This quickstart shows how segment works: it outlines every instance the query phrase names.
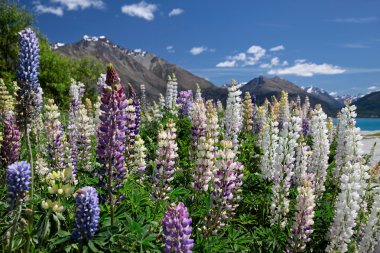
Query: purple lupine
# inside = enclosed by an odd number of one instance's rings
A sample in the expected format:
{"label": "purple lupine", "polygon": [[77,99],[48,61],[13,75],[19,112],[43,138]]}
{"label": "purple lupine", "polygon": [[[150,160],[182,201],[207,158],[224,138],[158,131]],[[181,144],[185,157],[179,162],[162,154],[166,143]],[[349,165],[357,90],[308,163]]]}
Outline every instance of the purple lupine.
{"label": "purple lupine", "polygon": [[305,250],[307,242],[311,241],[310,240],[310,236],[313,231],[312,226],[314,223],[313,219],[314,217],[315,197],[314,192],[314,174],[305,172],[302,176],[302,184],[297,188],[298,192],[296,208],[297,209],[294,220],[291,233],[289,240],[289,244],[287,247],[286,252],[302,252]]}
{"label": "purple lupine", "polygon": [[106,188],[109,193],[108,196],[108,200],[111,206],[115,204],[112,199],[112,194],[121,187],[127,172],[124,163],[124,143],[126,139],[126,121],[125,108],[127,107],[125,91],[125,86],[120,84],[120,80],[115,70],[111,64],[107,68],[107,75],[105,84],[102,90],[101,104],[100,109],[102,112],[99,118],[100,121],[98,133],[98,144],[96,152],[98,156],[102,168],[99,172],[100,185]]}
{"label": "purple lupine", "polygon": [[238,205],[237,203],[240,197],[243,173],[242,175],[243,165],[236,161],[236,155],[232,148],[232,141],[221,141],[222,149],[218,151],[217,157],[216,168],[214,175],[213,191],[211,195],[212,203],[212,207],[205,219],[205,225],[202,232],[203,236],[207,236],[211,234],[216,234],[219,228],[223,227],[228,220],[235,214],[234,212]]}
{"label": "purple lupine", "polygon": [[171,120],[169,120],[166,130],[162,129],[159,131],[158,138],[158,149],[156,153],[157,157],[155,162],[157,167],[154,170],[153,187],[153,191],[152,198],[162,200],[168,198],[167,193],[171,190],[170,183],[173,179],[173,175],[176,169],[175,166],[175,161],[178,156],[177,152],[176,133],[175,123]]}
{"label": "purple lupine", "polygon": [[302,132],[303,136],[306,136],[310,134],[310,119],[307,117],[306,117],[302,119]]}
{"label": "purple lupine", "polygon": [[31,181],[31,175],[30,164],[24,161],[19,161],[21,162],[16,162],[8,166],[7,173],[8,198],[8,202],[11,208],[11,209],[19,202],[23,201],[27,195],[27,191],[31,190],[30,189]]}
{"label": "purple lupine", "polygon": [[176,100],[177,105],[178,103],[179,109],[179,117],[182,118],[189,116],[190,111],[192,104],[193,95],[192,90],[188,90],[186,91],[181,91],[179,92],[179,96]]}
{"label": "purple lupine", "polygon": [[191,224],[192,220],[190,217],[186,207],[183,202],[179,202],[178,206],[174,203],[169,206],[162,223],[163,225],[163,233],[164,235],[163,240],[165,244],[163,251],[166,253],[174,252],[183,253],[191,253],[194,245],[194,240],[190,238],[192,230]]}
{"label": "purple lupine", "polygon": [[17,109],[21,125],[25,128],[41,110],[42,106],[42,91],[39,84],[38,78],[39,58],[39,51],[40,53],[39,44],[36,34],[29,28],[28,28],[19,32],[19,51],[17,73],[17,83],[19,87],[17,90]]}
{"label": "purple lupine", "polygon": [[14,163],[18,160],[20,152],[21,146],[21,137],[19,129],[17,125],[15,116],[9,114],[3,119],[4,129],[3,138],[0,144],[1,148],[0,149],[0,163],[2,167],[6,167],[10,164]]}
{"label": "purple lupine", "polygon": [[88,186],[82,188],[76,192],[76,213],[74,230],[72,234],[73,239],[79,242],[86,241],[92,238],[98,230],[100,209],[99,204],[98,194],[95,188]]}

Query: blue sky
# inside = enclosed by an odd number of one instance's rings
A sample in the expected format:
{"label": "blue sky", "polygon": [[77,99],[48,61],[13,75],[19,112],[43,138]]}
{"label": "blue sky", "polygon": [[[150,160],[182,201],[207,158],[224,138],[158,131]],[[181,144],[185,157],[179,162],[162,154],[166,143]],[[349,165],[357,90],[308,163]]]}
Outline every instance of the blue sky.
{"label": "blue sky", "polygon": [[32,1],[19,1],[35,13],[37,27],[53,42],[69,43],[77,41],[85,34],[93,36],[105,35],[115,43],[127,48],[134,49],[141,48],[157,55],[219,85],[227,83],[233,78],[242,83],[260,75],[271,76],[277,75],[303,86],[313,85],[340,94],[350,94],[365,93],[380,89],[380,1],[374,0],[316,0],[312,1],[304,0],[168,0],[161,1],[155,0],[138,1],[126,0],[34,0]]}

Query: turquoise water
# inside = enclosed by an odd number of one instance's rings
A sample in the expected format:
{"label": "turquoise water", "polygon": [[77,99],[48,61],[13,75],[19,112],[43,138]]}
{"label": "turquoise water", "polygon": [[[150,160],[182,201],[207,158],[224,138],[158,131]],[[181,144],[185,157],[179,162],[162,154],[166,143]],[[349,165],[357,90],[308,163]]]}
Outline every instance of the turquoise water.
{"label": "turquoise water", "polygon": [[[364,131],[372,131],[379,130],[380,132],[380,118],[358,118],[356,119],[357,123],[357,127]],[[334,117],[334,124],[336,124],[336,120]]]}

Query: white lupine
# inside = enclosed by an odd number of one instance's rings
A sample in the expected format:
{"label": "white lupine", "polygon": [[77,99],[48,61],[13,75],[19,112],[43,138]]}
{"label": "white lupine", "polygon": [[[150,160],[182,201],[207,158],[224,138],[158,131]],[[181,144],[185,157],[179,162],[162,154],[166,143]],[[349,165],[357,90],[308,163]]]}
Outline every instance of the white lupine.
{"label": "white lupine", "polygon": [[155,120],[161,120],[163,117],[163,112],[166,104],[164,96],[160,93],[159,96],[159,100],[157,105],[157,103],[153,101],[153,116]]}
{"label": "white lupine", "polygon": [[76,136],[77,153],[78,151],[77,158],[78,158],[77,162],[79,167],[88,171],[92,171],[93,169],[91,162],[91,158],[89,155],[89,151],[91,147],[91,136],[95,135],[94,128],[92,119],[88,116],[88,112],[84,105],[80,104],[78,113],[77,111],[75,126],[76,125]]}
{"label": "white lupine", "polygon": [[355,119],[356,115],[355,111],[356,107],[347,105],[342,111],[340,125],[340,129],[338,137],[341,143],[337,144],[342,146],[338,151],[344,153],[337,155],[345,163],[341,163],[339,173],[340,177],[340,192],[334,207],[336,211],[333,223],[330,228],[329,235],[330,243],[326,249],[326,252],[340,252],[345,253],[348,249],[348,245],[354,233],[354,229],[356,225],[356,219],[364,197],[367,186],[367,181],[369,177],[368,172],[368,167],[362,163],[365,161],[363,160],[361,146],[362,147],[360,129],[355,127]]}
{"label": "white lupine", "polygon": [[301,126],[301,118],[298,116],[292,116],[289,122],[285,121],[282,130],[280,131],[279,144],[277,150],[277,157],[274,168],[274,174],[273,178],[274,184],[272,188],[272,201],[271,208],[272,216],[271,223],[274,224],[278,223],[283,228],[286,226],[287,220],[286,216],[289,211],[289,204],[290,200],[288,199],[291,182],[294,173],[295,151],[298,144],[297,142],[300,136]]}
{"label": "white lupine", "polygon": [[306,145],[302,136],[299,140],[298,148],[297,146],[296,151],[296,160],[294,174],[295,177],[298,185],[302,184],[302,176],[307,172],[310,165],[310,156],[311,150],[310,152],[310,147]]}
{"label": "white lupine", "polygon": [[277,158],[277,154],[278,142],[279,139],[278,134],[278,123],[273,118],[272,114],[270,113],[269,117],[263,120],[262,127],[260,132],[259,137],[260,146],[262,147],[263,155],[260,162],[260,168],[264,179],[269,180],[273,180],[274,173],[276,166],[275,162]]}
{"label": "white lupine", "polygon": [[279,129],[281,130],[284,124],[289,121],[290,116],[290,112],[288,98],[288,94],[284,91],[282,91],[280,100],[279,105],[278,119],[277,120],[279,124]]}
{"label": "white lupine", "polygon": [[309,98],[310,97],[306,96],[304,102],[304,104],[302,106],[302,111],[301,115],[302,114],[304,118],[307,117],[310,107],[310,103]]}
{"label": "white lupine", "polygon": [[232,141],[233,147],[237,150],[238,140],[238,136],[242,128],[242,120],[243,122],[242,113],[242,102],[240,96],[242,92],[240,90],[241,85],[236,83],[233,79],[230,87],[228,89],[228,95],[224,121],[225,127],[225,136],[226,140]]}
{"label": "white lupine", "polygon": [[198,140],[205,135],[206,123],[206,108],[202,98],[197,98],[195,102],[192,105],[190,113],[190,118],[192,126],[191,128],[192,134],[191,133],[192,141],[192,145],[193,151],[196,151],[198,143]]}
{"label": "white lupine", "polygon": [[223,113],[224,111],[223,105],[221,101],[219,100],[217,100],[217,112],[219,113]]}
{"label": "white lupine", "polygon": [[376,187],[374,190],[374,194],[375,193],[373,202],[370,215],[369,216],[368,220],[364,229],[364,234],[359,244],[359,253],[370,253],[374,252],[376,246],[380,241],[380,187]]}
{"label": "white lupine", "polygon": [[167,109],[174,113],[176,112],[176,102],[178,90],[178,85],[177,80],[175,74],[174,74],[168,76],[166,93],[165,104]]}
{"label": "white lupine", "polygon": [[145,162],[146,154],[146,150],[147,150],[144,144],[145,144],[143,139],[142,139],[140,135],[136,135],[136,140],[134,144],[134,150],[135,152],[133,158],[133,169],[134,171],[140,179],[144,178],[144,175],[146,167],[146,160]]}
{"label": "white lupine", "polygon": [[313,112],[310,124],[310,134],[312,138],[312,152],[310,160],[310,170],[314,173],[315,177],[315,194],[317,198],[326,190],[324,185],[326,178],[327,174],[329,154],[330,146],[328,138],[328,132],[326,124],[327,115],[323,111],[320,105],[317,105]]}

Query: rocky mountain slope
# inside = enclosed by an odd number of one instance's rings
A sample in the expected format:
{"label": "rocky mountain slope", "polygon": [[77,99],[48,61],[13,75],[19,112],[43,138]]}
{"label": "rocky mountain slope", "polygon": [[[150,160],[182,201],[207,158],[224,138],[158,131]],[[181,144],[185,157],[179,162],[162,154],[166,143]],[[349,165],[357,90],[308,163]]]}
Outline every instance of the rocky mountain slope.
{"label": "rocky mountain slope", "polygon": [[357,111],[358,117],[380,117],[380,91],[376,92],[373,92],[360,98],[355,102],[354,103],[357,107]]}

